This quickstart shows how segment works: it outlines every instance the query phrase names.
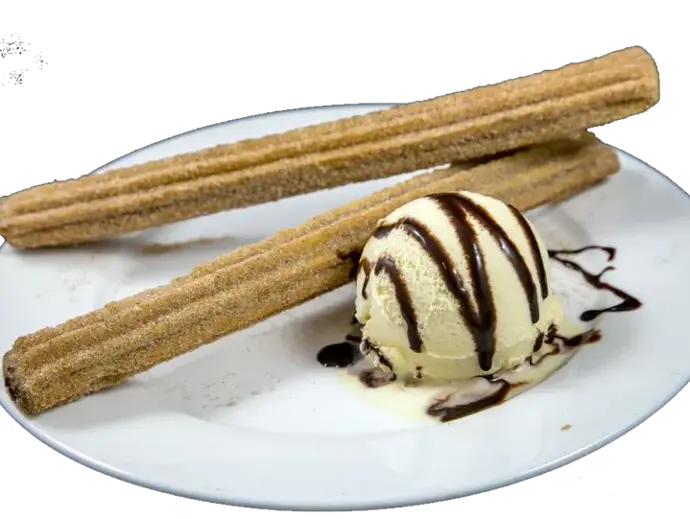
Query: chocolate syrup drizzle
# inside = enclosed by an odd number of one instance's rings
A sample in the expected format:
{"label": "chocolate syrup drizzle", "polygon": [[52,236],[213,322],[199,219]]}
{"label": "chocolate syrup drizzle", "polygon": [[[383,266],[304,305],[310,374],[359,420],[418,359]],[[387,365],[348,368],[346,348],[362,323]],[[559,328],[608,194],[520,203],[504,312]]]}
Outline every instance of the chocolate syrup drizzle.
{"label": "chocolate syrup drizzle", "polygon": [[547,358],[551,356],[560,354],[586,344],[591,344],[602,339],[601,331],[595,329],[589,330],[577,335],[569,337],[559,335],[556,328],[552,325],[545,336],[542,333],[542,341],[551,344],[557,343],[559,347],[537,358],[533,356],[528,357],[525,362],[534,367],[539,365]]}
{"label": "chocolate syrup drizzle", "polygon": [[422,352],[422,342],[416,314],[408,287],[397,266],[393,258],[386,256],[380,256],[373,267],[373,272],[378,276],[383,270],[388,275],[394,287],[396,299],[398,303],[405,321],[406,325],[409,346],[414,352]]}
{"label": "chocolate syrup drizzle", "polygon": [[607,259],[609,262],[614,260],[616,256],[616,250],[614,247],[610,247],[594,245],[590,245],[575,249],[565,249],[557,250],[553,249],[549,250],[549,256],[552,257],[555,255],[576,255],[586,251],[593,250],[597,250],[605,252],[608,255]]}
{"label": "chocolate syrup drizzle", "polygon": [[580,319],[586,322],[593,320],[604,313],[631,311],[639,308],[643,305],[638,299],[618,288],[608,283],[601,280],[602,276],[607,272],[616,269],[612,266],[605,267],[599,274],[594,274],[586,270],[576,262],[560,257],[563,255],[570,255],[577,254],[586,250],[600,250],[605,251],[608,255],[609,261],[615,257],[615,249],[610,247],[589,246],[573,250],[549,250],[549,257],[567,267],[582,274],[585,281],[595,288],[609,291],[622,299],[621,303],[606,308],[589,310],[582,313]]}
{"label": "chocolate syrup drizzle", "polygon": [[480,328],[481,324],[471,310],[470,296],[460,277],[455,270],[451,259],[446,249],[427,227],[421,223],[411,218],[404,218],[398,222],[379,227],[372,236],[381,239],[397,228],[402,228],[425,249],[437,266],[448,289],[459,302],[459,310],[464,320],[472,324],[472,330]]}
{"label": "chocolate syrup drizzle", "polygon": [[506,381],[503,380],[491,381],[492,384],[500,385],[496,391],[485,397],[463,405],[445,407],[445,405],[450,398],[449,396],[433,404],[426,409],[428,415],[439,419],[443,423],[462,418],[502,403],[508,395],[510,391],[516,384],[512,385]]}
{"label": "chocolate syrup drizzle", "polygon": [[[467,254],[471,286],[466,286],[456,270],[449,252],[424,224],[410,217],[404,218],[397,222],[380,226],[372,235],[380,240],[394,230],[400,228],[421,245],[437,266],[447,288],[456,299],[461,317],[472,334],[479,364],[482,370],[490,370],[495,352],[496,313],[490,281],[486,267],[484,255],[479,245],[476,232],[469,220],[469,216],[474,217],[490,233],[513,266],[527,298],[532,322],[536,323],[539,319],[540,294],[526,261],[515,244],[488,211],[468,198],[456,193],[446,193],[430,196],[444,213],[453,227],[460,243]],[[408,340],[412,351],[421,352],[423,347],[414,306],[407,286],[392,258],[384,257],[378,259],[373,268],[362,260],[360,267],[364,273],[362,296],[366,298],[365,292],[371,271],[377,274],[384,269],[394,285],[396,297],[407,325]],[[511,207],[511,211],[518,221],[528,240],[543,299],[549,294],[545,270],[534,231],[526,220],[516,209]],[[471,302],[473,289],[476,303],[476,311]]]}
{"label": "chocolate syrup drizzle", "polygon": [[462,199],[451,194],[441,194],[433,198],[448,218],[454,229],[463,250],[467,252],[469,276],[471,284],[474,289],[477,308],[474,314],[469,303],[469,296],[463,301],[459,301],[461,311],[464,315],[466,325],[473,335],[478,360],[481,370],[490,370],[495,350],[495,335],[496,311],[489,279],[486,270],[484,254],[478,243],[476,234],[468,220],[467,213],[463,208]]}
{"label": "chocolate syrup drizzle", "polygon": [[508,205],[509,209],[520,225],[525,236],[527,237],[530,248],[533,261],[536,267],[539,279],[542,297],[545,299],[548,295],[548,282],[546,272],[546,268],[542,260],[540,248],[535,234],[531,226],[527,220],[518,209],[511,205]]}
{"label": "chocolate syrup drizzle", "polygon": [[[524,258],[516,245],[509,236],[488,211],[468,198],[458,194],[454,193],[432,196],[439,202],[450,217],[448,209],[454,207],[456,214],[465,213],[463,219],[465,223],[463,228],[469,228],[473,238],[473,246],[478,248],[477,237],[472,228],[467,222],[468,213],[481,222],[484,227],[493,237],[511,263],[522,285],[526,296],[528,300],[532,322],[536,323],[539,319],[539,297],[535,282]],[[521,225],[527,236],[529,241],[533,240],[536,247],[536,240],[530,227],[526,225]],[[541,269],[541,277],[540,282],[542,286],[546,285],[545,269]],[[541,263],[541,258],[537,251],[533,259],[536,263]],[[478,274],[487,277],[488,286],[488,273],[484,270]],[[457,232],[459,222],[455,220],[454,224]]]}
{"label": "chocolate syrup drizzle", "polygon": [[371,352],[375,353],[378,358],[380,363],[393,373],[393,367],[389,360],[384,356],[376,346],[367,339],[364,339],[362,342],[361,349],[364,354],[367,354]]}
{"label": "chocolate syrup drizzle", "polygon": [[370,261],[366,258],[362,258],[359,264],[359,269],[364,273],[364,277],[361,289],[361,296],[363,299],[367,299],[367,292],[366,292],[372,269],[372,265]]}
{"label": "chocolate syrup drizzle", "polygon": [[[480,377],[488,381],[492,385],[497,387],[495,391],[486,396],[469,403],[453,406],[447,405],[452,395],[450,395],[436,402],[427,408],[427,414],[438,419],[442,422],[447,422],[462,418],[502,403],[510,393],[510,391],[527,384],[526,382],[510,382],[502,378],[500,373]],[[565,353],[580,346],[596,342],[601,339],[601,333],[597,330],[590,330],[572,337],[566,337],[558,335],[556,327],[552,325],[546,334],[540,334],[535,341],[535,351],[541,348],[543,343],[558,344],[557,348],[537,358],[533,356],[528,357],[523,363],[532,367],[538,366],[546,359],[551,356]]]}
{"label": "chocolate syrup drizzle", "polygon": [[540,332],[535,340],[535,342],[533,348],[533,353],[537,353],[541,348],[543,344],[545,338],[545,334],[542,332]]}
{"label": "chocolate syrup drizzle", "polygon": [[386,367],[389,371],[385,371],[375,368],[365,370],[359,374],[359,379],[366,387],[375,388],[388,384],[396,380],[397,376],[394,371],[393,366],[387,358],[383,355],[375,344],[371,343],[368,339],[364,339],[361,346],[362,353],[366,355],[373,352],[377,357],[381,365]]}

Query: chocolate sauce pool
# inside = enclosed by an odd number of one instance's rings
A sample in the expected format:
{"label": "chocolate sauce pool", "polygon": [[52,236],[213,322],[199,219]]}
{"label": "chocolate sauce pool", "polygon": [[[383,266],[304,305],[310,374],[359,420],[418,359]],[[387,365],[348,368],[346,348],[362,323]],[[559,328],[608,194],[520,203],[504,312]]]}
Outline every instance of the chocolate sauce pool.
{"label": "chocolate sauce pool", "polygon": [[[361,337],[357,335],[347,334],[345,341],[328,345],[322,348],[317,355],[317,361],[325,367],[345,368],[354,365],[362,356],[360,348]],[[352,325],[357,324],[354,318]]]}
{"label": "chocolate sauce pool", "polygon": [[331,367],[344,368],[353,365],[359,356],[359,349],[357,345],[347,342],[330,344],[322,348],[317,355],[317,361],[325,367]]}

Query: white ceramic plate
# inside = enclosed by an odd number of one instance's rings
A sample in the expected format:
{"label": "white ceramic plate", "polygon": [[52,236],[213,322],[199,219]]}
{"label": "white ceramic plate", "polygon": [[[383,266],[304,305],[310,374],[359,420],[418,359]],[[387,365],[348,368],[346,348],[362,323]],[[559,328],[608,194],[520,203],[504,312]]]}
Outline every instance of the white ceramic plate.
{"label": "white ceramic plate", "polygon": [[[553,469],[593,451],[633,428],[672,398],[689,381],[690,351],[683,326],[690,303],[690,235],[690,201],[680,189],[655,170],[621,152],[622,171],[605,184],[560,205],[529,214],[551,247],[597,244],[617,247],[616,269],[605,278],[641,299],[644,307],[636,312],[606,315],[600,324],[605,339],[578,352],[566,366],[540,385],[499,406],[447,424],[407,416],[349,385],[337,370],[322,368],[314,359],[321,345],[342,340],[352,313],[353,287],[347,287],[168,363],[112,389],[30,419],[24,417],[1,391],[0,401],[5,409],[32,434],[63,454],[104,473],[151,488],[200,499],[250,506],[290,509],[345,509],[398,506],[458,497],[512,483]],[[282,227],[295,225],[313,215],[394,182],[390,178],[176,224],[102,244],[63,251],[21,253],[6,246],[0,252],[0,354],[9,349],[17,337],[99,307],[112,300],[162,283],[239,245],[265,238]],[[319,108],[276,113],[203,128],[153,145],[108,164],[110,168],[376,109],[382,105]],[[595,296],[566,287],[580,301]],[[185,242],[186,246],[165,248],[158,245]]]}

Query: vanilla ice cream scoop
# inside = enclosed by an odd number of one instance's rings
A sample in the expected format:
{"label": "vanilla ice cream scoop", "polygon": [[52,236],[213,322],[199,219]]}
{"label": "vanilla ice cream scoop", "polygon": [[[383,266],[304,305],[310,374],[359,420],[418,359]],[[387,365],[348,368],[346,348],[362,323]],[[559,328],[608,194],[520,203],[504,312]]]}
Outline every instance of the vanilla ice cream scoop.
{"label": "vanilla ice cream scoop", "polygon": [[356,318],[363,326],[362,352],[384,371],[393,371],[398,378],[449,381],[489,374],[515,367],[540,348],[549,329],[563,319],[562,306],[550,289],[548,275],[548,253],[532,224],[516,209],[494,198],[467,192],[434,195],[418,199],[401,207],[381,221],[362,252],[357,280]]}

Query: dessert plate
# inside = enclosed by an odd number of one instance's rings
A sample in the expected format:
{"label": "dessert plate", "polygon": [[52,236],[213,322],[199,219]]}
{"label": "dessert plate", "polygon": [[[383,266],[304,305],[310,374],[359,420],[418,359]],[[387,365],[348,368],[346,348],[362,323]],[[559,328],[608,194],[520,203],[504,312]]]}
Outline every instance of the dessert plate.
{"label": "dessert plate", "polygon": [[[592,452],[633,428],[670,400],[689,381],[690,353],[682,326],[690,300],[690,280],[686,272],[690,259],[690,201],[683,191],[658,172],[626,153],[619,152],[622,170],[606,182],[566,202],[528,213],[549,247],[612,246],[617,249],[616,270],[606,274],[606,280],[639,298],[644,306],[635,312],[605,314],[597,325],[603,332],[602,340],[579,350],[569,363],[539,385],[498,406],[449,423],[438,423],[417,409],[418,400],[363,389],[341,370],[322,367],[315,359],[321,347],[344,339],[353,312],[353,286],[348,286],[135,377],[120,386],[28,419],[1,391],[0,404],[29,432],[64,455],[109,475],[150,488],[199,499],[238,505],[283,509],[356,509],[401,506],[458,497],[502,486],[546,472]],[[384,179],[183,222],[94,245],[62,250],[23,253],[5,245],[0,252],[0,354],[8,350],[17,337],[57,323],[190,271],[193,266],[399,180]],[[358,105],[288,111],[249,118],[196,130],[143,148],[106,166],[120,166],[377,109],[385,105]],[[556,281],[570,308],[604,303],[612,296],[588,288],[564,271]],[[581,260],[598,270],[605,259],[592,250]]]}

